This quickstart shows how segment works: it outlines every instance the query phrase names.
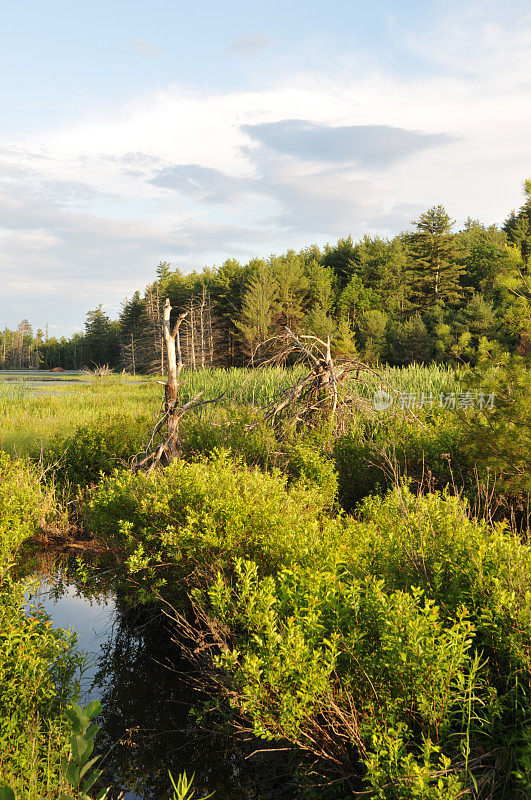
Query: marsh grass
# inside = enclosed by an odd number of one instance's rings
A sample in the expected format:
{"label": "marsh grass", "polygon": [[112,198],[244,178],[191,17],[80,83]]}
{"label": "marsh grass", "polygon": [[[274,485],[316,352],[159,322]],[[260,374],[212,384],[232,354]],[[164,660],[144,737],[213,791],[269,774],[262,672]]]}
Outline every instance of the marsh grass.
{"label": "marsh grass", "polygon": [[68,785],[62,774],[61,764],[67,752],[67,742],[66,727],[46,727],[38,716],[24,730],[25,740],[23,746],[17,745],[17,764],[13,764],[12,751],[8,744],[0,755],[0,779],[11,787],[17,800],[34,800],[39,797],[52,800],[68,790]]}
{"label": "marsh grass", "polygon": [[[28,454],[35,456],[57,435],[66,436],[82,425],[93,425],[117,415],[124,417],[144,417],[148,420],[154,420],[161,409],[164,390],[155,377],[137,377],[117,375],[65,383],[51,391],[37,392],[26,382],[0,385],[0,449],[16,455]],[[300,366],[292,369],[277,367],[252,371],[238,368],[183,372],[179,396],[185,401],[202,391],[205,400],[220,396],[219,405],[244,404],[259,408],[264,407],[302,375],[304,369]],[[383,368],[384,386],[389,385],[399,392],[408,392],[420,397],[422,392],[437,395],[440,391],[458,391],[458,376],[452,369],[435,365],[426,366],[413,365],[405,369],[397,368]],[[383,383],[376,373],[364,373],[361,378],[352,376],[345,382],[344,391],[357,392],[368,398]]]}

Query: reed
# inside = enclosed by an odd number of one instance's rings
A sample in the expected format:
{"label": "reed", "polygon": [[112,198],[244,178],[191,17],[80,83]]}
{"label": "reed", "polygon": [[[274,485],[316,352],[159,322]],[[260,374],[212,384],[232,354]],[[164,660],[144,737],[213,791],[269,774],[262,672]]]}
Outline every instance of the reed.
{"label": "reed", "polygon": [[[117,414],[134,419],[145,418],[147,423],[156,417],[161,408],[163,391],[156,377],[119,376],[91,377],[79,382],[66,381],[50,390],[36,391],[27,380],[0,386],[0,449],[17,455],[30,454],[34,456],[57,434],[68,435],[81,425],[96,423]],[[304,367],[285,369],[280,366],[256,370],[238,368],[195,371],[181,374],[180,398],[185,401],[202,391],[204,399],[220,397],[220,405],[244,404],[263,408],[302,375]],[[372,373],[363,373],[363,378],[350,377],[345,389],[369,394],[383,384],[392,386],[396,391],[412,393],[420,397],[422,392],[437,395],[440,391],[458,391],[458,374],[449,367],[412,365],[406,368],[383,368]]]}

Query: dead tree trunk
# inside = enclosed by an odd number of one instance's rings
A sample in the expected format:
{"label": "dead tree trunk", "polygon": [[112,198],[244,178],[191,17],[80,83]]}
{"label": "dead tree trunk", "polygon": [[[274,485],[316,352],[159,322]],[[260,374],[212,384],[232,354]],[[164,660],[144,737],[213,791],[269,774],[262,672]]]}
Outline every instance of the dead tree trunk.
{"label": "dead tree trunk", "polygon": [[[144,456],[140,460],[134,459],[133,470],[146,469],[148,473],[159,466],[166,466],[181,455],[181,442],[179,436],[179,426],[181,418],[188,412],[205,404],[217,402],[223,395],[217,397],[210,400],[199,400],[204,392],[200,392],[183,404],[179,404],[177,391],[179,386],[178,378],[183,368],[183,362],[179,330],[182,322],[188,316],[188,311],[181,313],[171,328],[170,317],[172,309],[168,297],[163,308],[162,328],[168,366],[168,376],[167,381],[164,385],[165,392],[164,413],[155,426],[145,450]],[[152,449],[156,438],[162,435],[164,428],[166,429],[164,441]]]}
{"label": "dead tree trunk", "polygon": [[179,423],[179,418],[176,413],[178,397],[177,393],[178,385],[178,378],[183,367],[179,330],[182,321],[187,316],[187,312],[180,313],[172,329],[170,325],[171,306],[169,298],[167,298],[163,310],[163,332],[166,349],[168,368],[168,378],[165,387],[165,410],[167,417],[166,461],[170,463],[174,458],[180,456]]}

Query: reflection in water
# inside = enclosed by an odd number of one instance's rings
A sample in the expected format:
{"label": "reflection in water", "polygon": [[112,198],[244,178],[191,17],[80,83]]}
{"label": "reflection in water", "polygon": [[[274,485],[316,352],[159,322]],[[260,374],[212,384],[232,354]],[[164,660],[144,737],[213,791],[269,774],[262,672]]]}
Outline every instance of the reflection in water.
{"label": "reflection in water", "polygon": [[168,768],[175,777],[182,771],[194,772],[198,798],[215,789],[216,800],[248,800],[269,796],[259,789],[251,766],[230,738],[202,731],[190,713],[192,703],[201,699],[191,686],[186,664],[180,661],[177,646],[172,643],[162,615],[151,609],[132,610],[121,603],[113,585],[113,571],[100,564],[84,582],[72,569],[72,562],[59,561],[46,554],[35,574],[41,579],[39,589],[28,599],[42,605],[58,626],[76,630],[80,648],[92,657],[92,664],[83,676],[81,703],[97,697],[102,702],[103,712],[99,718],[98,750],[106,755],[103,765],[113,786],[123,788],[125,800],[157,800],[169,796]]}

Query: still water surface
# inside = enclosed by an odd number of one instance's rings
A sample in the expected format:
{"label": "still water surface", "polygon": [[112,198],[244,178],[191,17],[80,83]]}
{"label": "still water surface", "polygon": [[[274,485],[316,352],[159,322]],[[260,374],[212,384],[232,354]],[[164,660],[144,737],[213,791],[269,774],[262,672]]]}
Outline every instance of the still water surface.
{"label": "still water surface", "polygon": [[[33,393],[52,392],[61,389],[68,389],[73,390],[99,379],[80,371],[68,371],[61,373],[42,370],[0,370],[0,388],[4,388],[29,391]],[[147,379],[126,375],[114,374],[113,379],[117,379],[122,383],[144,383]]]}
{"label": "still water surface", "polygon": [[180,659],[178,646],[170,641],[164,616],[132,611],[121,604],[113,587],[113,573],[103,568],[87,581],[80,581],[63,560],[52,560],[45,554],[36,572],[37,583],[27,601],[42,606],[53,619],[55,626],[75,630],[79,645],[91,661],[81,678],[81,704],[97,698],[102,702],[104,712],[96,719],[101,728],[97,741],[99,753],[107,753],[104,764],[114,787],[123,790],[125,800],[156,800],[168,797],[168,768],[175,777],[183,770],[195,774],[196,797],[201,797],[214,790],[216,800],[270,800],[275,793],[273,774],[267,781],[257,779],[254,761],[245,760],[243,753],[230,737],[205,731],[198,727],[191,712],[192,704],[201,699],[193,685],[187,665]]}

